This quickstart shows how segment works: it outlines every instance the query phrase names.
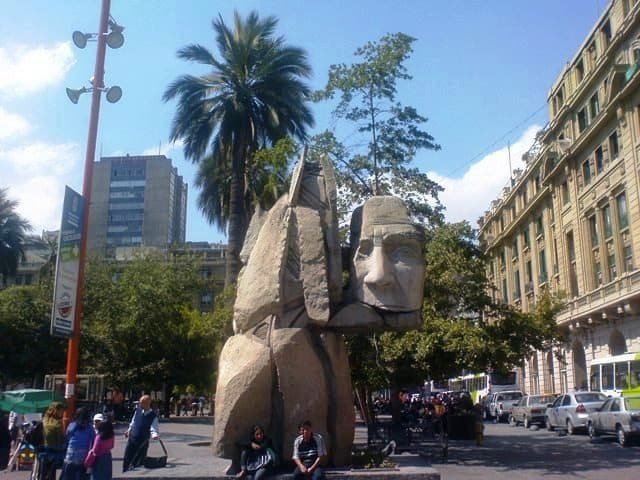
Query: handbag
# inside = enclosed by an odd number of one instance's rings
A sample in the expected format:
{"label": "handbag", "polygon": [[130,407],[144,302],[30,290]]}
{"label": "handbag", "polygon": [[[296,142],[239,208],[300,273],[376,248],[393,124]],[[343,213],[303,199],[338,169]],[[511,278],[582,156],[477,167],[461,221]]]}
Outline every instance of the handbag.
{"label": "handbag", "polygon": [[143,461],[144,467],[149,469],[158,468],[162,468],[166,466],[167,462],[167,451],[162,440],[158,438],[158,441],[165,455],[158,457],[152,457],[146,456]]}
{"label": "handbag", "polygon": [[96,459],[96,455],[93,449],[90,449],[87,454],[84,460],[84,467],[87,468],[91,468],[94,464]]}

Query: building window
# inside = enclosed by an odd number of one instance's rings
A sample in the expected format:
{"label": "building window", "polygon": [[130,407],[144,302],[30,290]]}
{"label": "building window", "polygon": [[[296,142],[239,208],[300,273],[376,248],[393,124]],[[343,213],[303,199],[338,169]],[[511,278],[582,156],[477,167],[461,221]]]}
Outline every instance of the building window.
{"label": "building window", "polygon": [[559,273],[559,261],[558,256],[557,241],[554,237],[553,244],[553,256],[554,262],[553,271],[554,275],[558,275]]}
{"label": "building window", "polygon": [[507,285],[507,281],[508,280],[504,279],[502,281],[502,291],[503,303],[507,304],[509,303]]}
{"label": "building window", "polygon": [[530,245],[529,232],[529,228],[527,227],[522,231],[523,241],[523,250],[526,249],[528,249]]}
{"label": "building window", "polygon": [[512,243],[512,257],[514,260],[517,259],[518,255],[518,243],[517,236],[514,236]]}
{"label": "building window", "polygon": [[568,232],[566,236],[566,240],[568,256],[569,268],[569,289],[571,297],[577,297],[579,293],[577,277],[577,267],[575,254],[575,250],[574,237],[572,232]]}
{"label": "building window", "polygon": [[514,299],[519,299],[521,296],[520,280],[519,271],[515,269],[514,276]]}
{"label": "building window", "polygon": [[541,174],[537,174],[534,178],[534,186],[536,194],[538,192],[539,192],[541,184],[540,175]]}
{"label": "building window", "polygon": [[577,115],[578,123],[578,128],[579,132],[581,132],[585,130],[588,125],[587,113],[586,106],[579,111]]}
{"label": "building window", "polygon": [[590,118],[592,122],[597,116],[599,112],[599,107],[598,92],[596,91],[592,97],[591,96],[589,104],[590,106]]}
{"label": "building window", "polygon": [[547,281],[547,277],[546,258],[545,251],[546,250],[542,249],[539,252],[538,256],[539,266],[539,283],[543,283]]}
{"label": "building window", "polygon": [[587,160],[583,163],[582,167],[583,177],[583,181],[585,186],[589,185],[591,181],[591,171],[590,162],[591,161]]}
{"label": "building window", "polygon": [[613,234],[611,214],[611,208],[609,204],[607,204],[602,208],[603,220],[603,227],[604,235],[605,239],[609,239]]}
{"label": "building window", "polygon": [[607,258],[609,273],[609,281],[612,281],[616,279],[617,275],[616,263],[615,258],[615,254],[611,253]]}
{"label": "building window", "polygon": [[538,237],[544,234],[543,218],[542,215],[541,215],[536,218],[536,234]]}
{"label": "building window", "polygon": [[603,45],[603,50],[607,48],[610,43],[611,38],[612,36],[611,25],[609,19],[607,19],[601,28],[602,37]]}
{"label": "building window", "polygon": [[619,149],[618,136],[617,132],[614,131],[610,136],[609,138],[609,142],[610,160],[614,160],[618,157],[619,153]]}
{"label": "building window", "polygon": [[506,262],[505,252],[504,248],[503,248],[500,253],[500,266],[503,270],[505,268]]}
{"label": "building window", "polygon": [[602,285],[602,277],[601,264],[599,261],[594,263],[594,276],[595,284],[596,288]]}
{"label": "building window", "polygon": [[628,227],[628,216],[626,200],[626,195],[624,192],[616,197],[616,201],[618,218],[618,224],[620,229],[624,229]]}
{"label": "building window", "polygon": [[630,272],[634,270],[633,263],[633,258],[632,249],[631,245],[625,245],[623,250],[624,258],[624,267],[626,272]]}
{"label": "building window", "polygon": [[525,268],[526,267],[525,271],[526,277],[526,281],[527,283],[531,283],[533,282],[532,269],[532,265],[531,260],[527,260]]}
{"label": "building window", "polygon": [[589,229],[591,240],[591,246],[593,247],[597,247],[599,243],[598,229],[597,220],[595,215],[593,215],[588,219],[589,225]]}
{"label": "building window", "polygon": [[578,84],[583,80],[584,76],[584,64],[582,59],[581,58],[576,65],[576,71],[575,69],[576,75],[576,81]]}
{"label": "building window", "polygon": [[596,149],[595,154],[595,160],[596,170],[597,174],[599,174],[603,171],[604,167],[604,155],[602,147],[601,146]]}
{"label": "building window", "polygon": [[567,205],[569,202],[569,192],[568,183],[565,179],[561,185],[561,194],[562,198],[563,206]]}

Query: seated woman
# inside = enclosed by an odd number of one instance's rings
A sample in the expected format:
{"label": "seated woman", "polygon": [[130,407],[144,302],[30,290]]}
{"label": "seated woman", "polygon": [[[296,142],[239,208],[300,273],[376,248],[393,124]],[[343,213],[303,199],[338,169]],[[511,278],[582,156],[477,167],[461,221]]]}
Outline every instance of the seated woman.
{"label": "seated woman", "polygon": [[276,459],[271,440],[266,436],[263,428],[259,425],[253,425],[251,437],[248,445],[243,446],[240,462],[242,470],[238,473],[237,478],[247,478],[247,480],[260,480],[270,473],[270,471],[275,465]]}

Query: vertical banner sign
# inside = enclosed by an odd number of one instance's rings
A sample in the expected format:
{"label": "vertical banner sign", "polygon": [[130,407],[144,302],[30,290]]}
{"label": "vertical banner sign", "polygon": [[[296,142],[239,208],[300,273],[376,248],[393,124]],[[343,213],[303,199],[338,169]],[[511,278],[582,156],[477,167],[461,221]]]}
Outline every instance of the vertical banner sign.
{"label": "vertical banner sign", "polygon": [[82,228],[83,211],[85,207],[83,196],[66,186],[65,192],[61,226],[59,238],[54,289],[54,296],[51,326],[51,335],[59,337],[70,337],[73,331],[78,280],[80,244],[83,233]]}

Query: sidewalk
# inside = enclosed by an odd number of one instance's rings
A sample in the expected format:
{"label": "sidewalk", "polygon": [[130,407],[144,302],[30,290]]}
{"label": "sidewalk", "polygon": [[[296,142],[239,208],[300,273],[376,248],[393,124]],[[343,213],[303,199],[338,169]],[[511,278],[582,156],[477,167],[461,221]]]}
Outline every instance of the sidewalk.
{"label": "sidewalk", "polygon": [[[229,480],[234,477],[224,475],[230,461],[212,456],[210,444],[213,428],[213,417],[173,417],[169,420],[162,420],[160,426],[160,436],[168,452],[167,466],[159,469],[148,469],[141,467],[122,474],[122,461],[126,440],[123,434],[126,426],[122,424],[117,425],[115,446],[113,452],[113,478],[123,480],[139,479],[146,480],[180,479],[191,480]],[[368,470],[330,469],[326,471],[328,478],[355,480],[396,480],[402,478],[409,478],[419,480],[440,480],[440,475],[423,457],[413,454],[394,455],[394,461],[398,464],[398,468],[393,470]],[[17,472],[0,473],[0,480],[29,480],[30,471],[24,470]],[[356,428],[354,444],[366,443],[366,428],[359,424]],[[163,452],[158,442],[151,441],[148,455],[152,457],[162,456]],[[280,479],[291,478],[291,475],[279,475]]]}

